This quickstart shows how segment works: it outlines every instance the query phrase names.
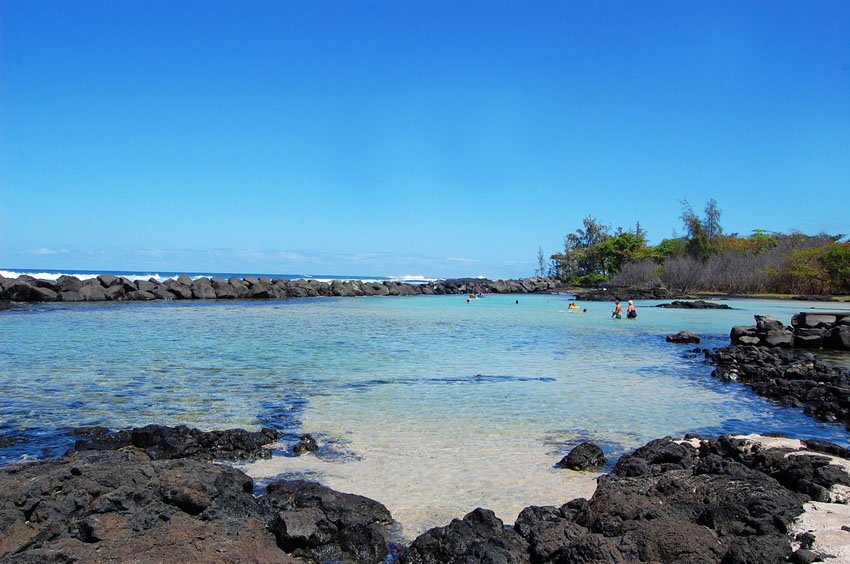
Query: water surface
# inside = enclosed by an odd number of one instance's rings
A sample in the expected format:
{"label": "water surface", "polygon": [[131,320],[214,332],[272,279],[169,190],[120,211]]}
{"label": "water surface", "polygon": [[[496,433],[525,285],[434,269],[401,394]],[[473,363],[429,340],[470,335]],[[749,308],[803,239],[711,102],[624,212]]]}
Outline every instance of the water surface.
{"label": "water surface", "polygon": [[[774,314],[787,323],[793,313],[811,308],[840,309],[831,304],[744,300],[728,301],[736,310],[680,310],[649,307],[659,302],[638,302],[638,320],[610,320],[610,303],[586,303],[588,314],[567,312],[568,296],[492,295],[469,303],[461,296],[331,298],[272,301],[33,305],[0,317],[0,435],[21,441],[0,451],[0,463],[60,453],[74,440],[68,433],[78,426],[101,425],[116,428],[156,423],[216,428],[273,426],[288,433],[275,459],[242,466],[261,484],[276,476],[314,478],[338,489],[366,495],[386,504],[410,536],[484,505],[510,523],[527,504],[556,504],[593,493],[593,475],[551,468],[577,441],[594,439],[613,457],[659,436],[688,433],[775,432],[850,445],[844,426],[817,423],[795,410],[758,397],[742,386],[715,381],[701,358],[686,354],[693,346],[666,344],[665,335],[684,329],[703,335],[705,347],[727,345],[730,326],[753,323],[753,313]],[[323,444],[318,456],[285,457],[285,446],[307,431]]]}

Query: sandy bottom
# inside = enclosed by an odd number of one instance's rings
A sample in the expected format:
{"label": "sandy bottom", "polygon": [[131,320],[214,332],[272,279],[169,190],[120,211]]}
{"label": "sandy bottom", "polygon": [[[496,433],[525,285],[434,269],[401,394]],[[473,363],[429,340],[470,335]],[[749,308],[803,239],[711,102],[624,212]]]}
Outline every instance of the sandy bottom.
{"label": "sandy bottom", "polygon": [[597,473],[572,471],[552,468],[552,459],[525,443],[508,444],[494,443],[489,449],[476,448],[474,452],[467,452],[455,445],[424,439],[416,443],[399,445],[393,452],[358,450],[361,459],[336,462],[324,461],[309,453],[298,458],[280,457],[259,461],[240,467],[255,479],[268,479],[276,476],[311,479],[337,490],[365,496],[383,503],[391,512],[401,529],[398,534],[400,540],[411,540],[432,527],[446,525],[454,518],[460,518],[477,507],[492,509],[506,524],[513,524],[520,511],[530,505],[560,505],[578,497],[589,498],[595,490]]}

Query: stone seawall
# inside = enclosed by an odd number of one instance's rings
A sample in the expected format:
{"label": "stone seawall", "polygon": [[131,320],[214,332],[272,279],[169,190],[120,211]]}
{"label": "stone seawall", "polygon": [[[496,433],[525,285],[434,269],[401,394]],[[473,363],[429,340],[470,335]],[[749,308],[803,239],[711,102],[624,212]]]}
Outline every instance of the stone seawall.
{"label": "stone seawall", "polygon": [[455,279],[418,285],[392,281],[374,282],[336,280],[329,282],[301,279],[296,280],[250,276],[243,278],[191,278],[187,274],[161,282],[154,279],[133,281],[126,278],[108,275],[83,280],[69,276],[62,276],[54,281],[23,275],[13,279],[0,277],[0,300],[19,302],[141,301],[154,300],[229,299],[274,299],[327,296],[381,296],[432,295],[482,293],[553,293],[567,290],[557,279],[542,277],[513,280]]}
{"label": "stone seawall", "polygon": [[755,315],[756,326],[737,326],[732,328],[730,337],[733,345],[740,344],[795,348],[850,351],[850,310],[841,312],[801,312],[792,317],[790,327],[785,326],[780,320],[771,316]]}

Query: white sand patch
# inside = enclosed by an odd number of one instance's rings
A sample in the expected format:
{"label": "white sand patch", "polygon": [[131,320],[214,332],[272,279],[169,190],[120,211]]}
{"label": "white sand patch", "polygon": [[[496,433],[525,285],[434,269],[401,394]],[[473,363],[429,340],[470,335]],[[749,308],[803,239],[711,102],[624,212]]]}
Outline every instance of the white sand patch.
{"label": "white sand patch", "polygon": [[801,441],[796,439],[783,438],[779,437],[769,437],[755,434],[749,435],[734,435],[733,438],[744,440],[747,448],[752,452],[754,448],[759,448],[765,450],[777,448],[788,448],[796,450],[801,450],[804,448]]}
{"label": "white sand patch", "polygon": [[825,561],[838,562],[850,562],[850,532],[841,529],[842,526],[850,525],[850,505],[842,504],[815,502],[804,503],[804,512],[792,525],[791,534],[794,535],[805,532],[809,532],[815,536],[816,541],[813,547],[814,551],[831,556]]}
{"label": "white sand patch", "polygon": [[[829,556],[825,561],[836,562],[850,562],[850,532],[843,530],[841,526],[850,526],[850,487],[837,484],[830,489],[830,503],[812,501],[804,504],[804,511],[792,525],[790,533],[792,537],[804,532],[808,532],[815,536],[814,551]],[[801,441],[794,439],[767,437],[756,435],[740,435],[735,437],[746,441],[745,445],[751,452],[755,450],[767,450],[775,448],[793,449],[784,456],[809,456],[827,458],[833,464],[841,467],[850,476],[850,460],[806,449]]]}

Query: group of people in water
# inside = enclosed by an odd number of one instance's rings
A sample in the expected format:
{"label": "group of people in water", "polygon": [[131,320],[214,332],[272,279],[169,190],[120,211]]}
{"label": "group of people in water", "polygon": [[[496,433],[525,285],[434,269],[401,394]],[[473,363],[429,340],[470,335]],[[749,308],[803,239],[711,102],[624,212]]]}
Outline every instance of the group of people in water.
{"label": "group of people in water", "polygon": [[[615,306],[614,310],[611,315],[612,319],[622,319],[622,306],[619,299],[615,299]],[[636,308],[632,300],[629,300],[627,310],[626,317],[629,319],[634,319],[637,317],[637,313]]]}

